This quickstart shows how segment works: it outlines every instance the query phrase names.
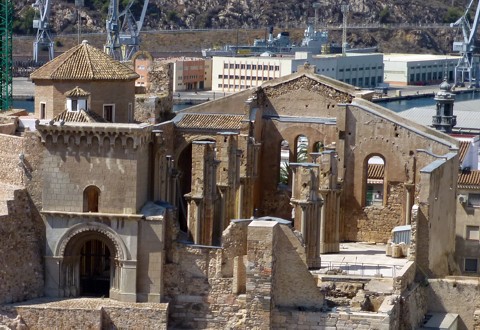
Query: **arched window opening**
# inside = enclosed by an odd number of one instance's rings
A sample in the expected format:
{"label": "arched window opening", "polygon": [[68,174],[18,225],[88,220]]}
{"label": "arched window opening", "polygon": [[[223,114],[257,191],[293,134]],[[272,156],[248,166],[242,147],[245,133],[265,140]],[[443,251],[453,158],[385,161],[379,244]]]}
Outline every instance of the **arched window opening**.
{"label": "arched window opening", "polygon": [[296,154],[296,162],[300,163],[309,161],[308,160],[308,156],[309,152],[308,146],[309,148],[309,142],[307,137],[303,135],[301,135],[297,137],[296,142],[296,146],[295,150]]}
{"label": "arched window opening", "polygon": [[385,166],[385,162],[383,158],[379,156],[372,156],[367,160],[366,197],[366,206],[383,205],[384,197],[384,184]]}
{"label": "arched window opening", "polygon": [[98,187],[94,186],[89,186],[84,190],[83,197],[83,211],[86,212],[98,212],[99,210],[99,204],[100,190]]}
{"label": "arched window opening", "polygon": [[279,169],[280,167],[279,180],[279,184],[282,185],[288,185],[289,181],[290,172],[289,162],[290,150],[288,141],[284,140],[281,142],[280,149],[280,162]]}
{"label": "arched window opening", "polygon": [[313,151],[316,152],[323,152],[325,148],[324,145],[324,143],[320,141],[318,141],[314,143],[314,146]]}
{"label": "arched window opening", "polygon": [[93,239],[85,242],[80,251],[80,295],[85,296],[94,296],[98,297],[102,296],[107,297],[109,296],[111,272],[111,252],[107,245],[103,242],[97,239]]}

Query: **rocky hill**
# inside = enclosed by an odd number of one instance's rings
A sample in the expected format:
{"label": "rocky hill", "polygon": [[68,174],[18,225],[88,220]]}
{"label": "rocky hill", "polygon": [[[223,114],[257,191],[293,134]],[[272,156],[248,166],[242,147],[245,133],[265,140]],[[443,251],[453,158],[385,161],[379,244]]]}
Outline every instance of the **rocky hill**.
{"label": "rocky hill", "polygon": [[[150,0],[144,30],[218,28],[245,29],[257,28],[261,30],[268,26],[292,30],[304,28],[308,19],[314,16],[313,3],[322,2],[317,17],[321,23],[342,25],[342,17],[339,0],[306,1],[286,0],[279,1],[275,0]],[[452,22],[464,12],[467,0],[350,0],[349,24],[396,23],[408,23],[426,26],[434,24]],[[381,50],[387,52],[391,51],[445,53],[450,52],[452,40],[457,32],[451,29],[439,30],[423,29],[397,30],[379,29],[375,30],[349,30],[348,40],[353,46],[378,45]],[[85,7],[75,8],[75,0],[53,0],[51,26],[55,34],[75,33],[77,29],[77,9],[82,17],[82,32],[101,32],[105,30],[105,18],[107,14],[109,0],[85,0]],[[33,17],[32,0],[16,0],[14,4],[15,8],[15,32],[19,34],[32,34],[31,21]],[[132,10],[139,13],[144,0],[136,0]],[[340,31],[331,33],[331,37],[338,42],[341,38]],[[194,48],[198,45],[190,45],[183,43],[188,48]],[[119,0],[122,5],[130,0]],[[205,47],[214,46],[210,44],[201,44]],[[228,42],[235,42],[235,37],[231,38]]]}

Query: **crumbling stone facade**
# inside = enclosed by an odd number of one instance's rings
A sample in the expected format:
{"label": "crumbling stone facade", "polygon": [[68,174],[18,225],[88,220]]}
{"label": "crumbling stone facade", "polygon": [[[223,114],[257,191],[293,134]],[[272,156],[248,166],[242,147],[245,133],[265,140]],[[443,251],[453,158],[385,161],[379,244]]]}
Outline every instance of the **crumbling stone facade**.
{"label": "crumbling stone facade", "polygon": [[[156,315],[161,327],[207,329],[244,328],[294,328],[299,325],[309,328],[365,326],[379,328],[415,327],[421,313],[409,315],[404,322],[400,296],[412,305],[424,295],[414,279],[417,274],[416,261],[427,275],[440,276],[448,274],[450,265],[441,257],[452,254],[455,245],[445,228],[453,229],[455,184],[458,165],[456,141],[445,135],[412,123],[366,101],[351,86],[306,72],[300,72],[218,101],[206,103],[179,114],[172,120],[155,124],[61,121],[37,122],[36,130],[22,139],[18,146],[9,137],[4,139],[12,151],[7,158],[12,174],[6,177],[31,189],[32,196],[42,196],[37,206],[44,220],[43,236],[37,232],[45,258],[44,295],[57,298],[81,297],[91,293],[127,303],[165,303]],[[327,309],[324,295],[310,270],[321,268],[322,254],[340,251],[340,242],[347,240],[385,242],[396,225],[412,223],[411,265],[394,282],[395,292],[390,297],[374,301],[375,312],[362,311],[352,315]],[[374,156],[385,160],[382,205],[366,205],[368,159]],[[90,309],[78,317],[93,326],[129,326],[130,320],[121,316],[122,309],[104,306],[101,312]],[[23,152],[31,161],[29,170],[17,165],[14,155]],[[44,312],[23,309],[26,323],[39,320]],[[289,166],[285,183],[280,184],[281,163],[287,157]],[[119,118],[128,118],[128,108],[119,108]],[[40,158],[30,158],[33,146],[37,146]],[[72,310],[62,310],[57,317],[68,318]],[[441,190],[441,184],[453,188]],[[437,234],[442,244],[433,239]],[[145,310],[138,317],[151,313]],[[103,96],[97,92],[92,98]]]}

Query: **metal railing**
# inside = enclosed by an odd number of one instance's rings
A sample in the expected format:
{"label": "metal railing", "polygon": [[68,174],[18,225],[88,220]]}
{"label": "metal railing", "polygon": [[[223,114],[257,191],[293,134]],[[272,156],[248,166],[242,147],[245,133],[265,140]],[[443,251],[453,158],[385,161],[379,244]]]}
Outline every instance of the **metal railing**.
{"label": "metal railing", "polygon": [[343,262],[325,261],[321,261],[321,269],[315,272],[316,273],[324,274],[326,270],[327,271],[338,270],[343,273],[337,275],[342,275],[346,273],[346,275],[351,275],[367,277],[387,277],[392,278],[396,277],[397,272],[401,270],[403,266],[395,265],[380,264],[362,263]]}

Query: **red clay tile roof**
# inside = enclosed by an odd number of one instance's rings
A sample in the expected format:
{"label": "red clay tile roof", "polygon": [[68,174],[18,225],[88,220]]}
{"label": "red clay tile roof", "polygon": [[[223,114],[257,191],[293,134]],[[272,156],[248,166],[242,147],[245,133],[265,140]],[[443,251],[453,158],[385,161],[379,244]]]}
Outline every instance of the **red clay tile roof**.
{"label": "red clay tile roof", "polygon": [[384,177],[384,170],[385,168],[384,164],[368,164],[368,170],[367,175],[368,179],[373,179],[382,180]]}
{"label": "red clay tile roof", "polygon": [[237,115],[215,114],[185,114],[176,125],[177,127],[182,128],[214,129],[223,130],[239,130],[241,126],[241,123],[245,116],[242,115]]}
{"label": "red clay tile roof", "polygon": [[75,88],[64,93],[65,96],[68,97],[72,98],[79,97],[87,97],[91,94],[77,86]]}
{"label": "red clay tile roof", "polygon": [[65,110],[54,118],[53,117],[53,121],[61,121],[68,122],[97,123],[105,123],[107,122],[104,118],[97,114],[93,112],[89,111],[87,112],[82,110],[78,111],[69,111]]}
{"label": "red clay tile roof", "polygon": [[67,80],[132,80],[136,79],[140,76],[125,65],[115,60],[100,50],[90,45],[85,41],[79,45],[70,49],[33,72],[30,77],[33,81],[38,79]]}
{"label": "red clay tile roof", "polygon": [[470,141],[460,141],[459,152],[458,151],[460,165],[464,160],[471,143]]}
{"label": "red clay tile roof", "polygon": [[470,171],[460,171],[458,178],[458,188],[465,189],[480,189],[480,170],[472,170]]}

